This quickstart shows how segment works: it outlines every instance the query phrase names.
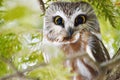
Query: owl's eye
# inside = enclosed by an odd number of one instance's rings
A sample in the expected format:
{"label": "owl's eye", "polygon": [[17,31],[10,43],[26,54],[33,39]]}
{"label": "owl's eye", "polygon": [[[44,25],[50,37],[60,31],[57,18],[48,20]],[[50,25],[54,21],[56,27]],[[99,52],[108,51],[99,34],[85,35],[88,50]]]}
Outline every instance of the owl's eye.
{"label": "owl's eye", "polygon": [[62,25],[60,26],[64,27],[64,21],[60,16],[56,16],[52,19],[55,19],[53,20],[56,25]]}
{"label": "owl's eye", "polygon": [[75,19],[74,25],[77,26],[81,24],[84,24],[86,21],[86,16],[84,15],[78,15]]}

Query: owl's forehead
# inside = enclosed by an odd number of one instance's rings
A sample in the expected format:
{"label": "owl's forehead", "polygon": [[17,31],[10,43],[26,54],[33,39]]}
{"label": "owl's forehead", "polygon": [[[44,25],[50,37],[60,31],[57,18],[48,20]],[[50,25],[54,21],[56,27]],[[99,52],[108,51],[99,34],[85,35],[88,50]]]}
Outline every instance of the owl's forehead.
{"label": "owl's forehead", "polygon": [[92,9],[92,8],[88,3],[84,2],[55,2],[53,3],[52,3],[49,7],[47,11],[47,16],[50,12],[50,14],[53,13],[53,14],[57,13],[61,12],[59,13],[64,13],[65,15],[70,16],[76,13],[76,12],[79,13],[86,13],[86,14],[94,9]]}

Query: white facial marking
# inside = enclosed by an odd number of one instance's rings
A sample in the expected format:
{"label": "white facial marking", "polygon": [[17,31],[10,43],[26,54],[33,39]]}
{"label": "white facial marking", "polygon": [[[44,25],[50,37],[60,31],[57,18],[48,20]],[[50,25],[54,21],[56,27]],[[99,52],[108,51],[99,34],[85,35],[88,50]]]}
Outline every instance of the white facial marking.
{"label": "white facial marking", "polygon": [[101,34],[100,33],[90,32],[93,34],[96,36],[98,36],[96,37],[100,40],[102,40]]}
{"label": "white facial marking", "polygon": [[58,11],[52,16],[58,16],[62,17],[66,22],[67,18],[67,16],[66,18],[65,13],[62,12],[64,11]]}
{"label": "white facial marking", "polygon": [[76,12],[72,15],[71,19],[74,23],[75,18],[79,15],[82,14],[87,14],[84,12],[82,12],[82,10],[77,11],[76,9]]}

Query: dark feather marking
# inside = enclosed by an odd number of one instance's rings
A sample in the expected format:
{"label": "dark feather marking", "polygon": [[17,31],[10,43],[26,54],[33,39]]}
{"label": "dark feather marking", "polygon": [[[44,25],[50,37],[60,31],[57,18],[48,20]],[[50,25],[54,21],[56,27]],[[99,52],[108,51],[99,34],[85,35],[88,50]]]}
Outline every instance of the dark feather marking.
{"label": "dark feather marking", "polygon": [[[95,35],[91,35],[91,37],[89,37],[89,41],[87,42],[90,44],[88,44],[90,47],[93,55],[97,62],[101,63],[102,62],[106,61],[110,59],[110,56],[107,54],[109,54],[107,50],[103,44],[102,41],[99,40]],[[95,49],[96,52],[94,52]],[[105,56],[106,54],[106,58]],[[102,47],[103,47],[103,48],[102,49]]]}

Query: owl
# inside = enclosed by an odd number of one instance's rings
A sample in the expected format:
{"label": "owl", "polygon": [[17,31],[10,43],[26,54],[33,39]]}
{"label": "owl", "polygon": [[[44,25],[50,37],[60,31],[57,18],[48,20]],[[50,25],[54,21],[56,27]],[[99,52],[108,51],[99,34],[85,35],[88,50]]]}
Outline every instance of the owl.
{"label": "owl", "polygon": [[72,80],[94,80],[97,75],[98,75],[99,71],[95,65],[95,63],[101,64],[99,63],[101,63],[109,60],[110,58],[107,50],[102,42],[101,37],[100,29],[98,20],[94,11],[90,4],[86,2],[80,1],[82,2],[54,2],[50,5],[46,11],[44,19],[43,36],[43,42],[59,48],[64,52],[64,55],[69,59],[66,59],[65,64],[66,67],[70,66],[72,68],[71,72],[74,73],[76,73],[76,75],[72,77]]}

